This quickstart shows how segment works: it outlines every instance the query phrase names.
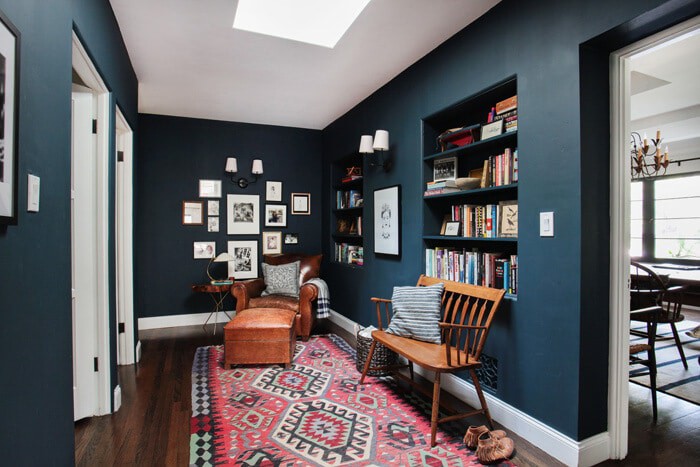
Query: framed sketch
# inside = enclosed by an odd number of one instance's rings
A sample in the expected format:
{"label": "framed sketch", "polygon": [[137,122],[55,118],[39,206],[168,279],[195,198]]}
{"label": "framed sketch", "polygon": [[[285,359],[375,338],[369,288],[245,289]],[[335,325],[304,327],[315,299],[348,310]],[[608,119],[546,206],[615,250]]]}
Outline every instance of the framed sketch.
{"label": "framed sketch", "polygon": [[265,227],[286,227],[287,223],[287,205],[271,205],[265,204]]}
{"label": "framed sketch", "polygon": [[298,233],[286,233],[284,236],[284,244],[292,245],[294,244],[298,244],[299,242]]}
{"label": "framed sketch", "polygon": [[455,180],[457,177],[457,157],[450,157],[448,158],[440,159],[433,161],[433,177],[434,181],[449,180]]}
{"label": "framed sketch", "polygon": [[460,222],[458,221],[448,221],[450,222],[446,222],[446,224],[444,234],[446,236],[458,236],[459,234],[460,226]]}
{"label": "framed sketch", "polygon": [[291,203],[292,207],[291,214],[294,215],[310,215],[310,193],[291,193]]}
{"label": "framed sketch", "polygon": [[221,180],[199,180],[199,196],[203,198],[221,198],[221,188],[222,190]]}
{"label": "framed sketch", "polygon": [[217,200],[209,200],[207,203],[207,214],[210,216],[219,216],[219,201]]}
{"label": "framed sketch", "polygon": [[18,124],[18,114],[17,110],[18,98],[20,43],[20,33],[8,18],[0,11],[0,224],[16,225],[18,217],[18,155],[17,146]]}
{"label": "framed sketch", "polygon": [[499,203],[498,236],[501,237],[517,237],[518,233],[518,206],[517,201],[513,200],[514,201],[503,201]]}
{"label": "framed sketch", "polygon": [[219,217],[210,216],[209,218],[208,216],[208,232],[219,232]]}
{"label": "framed sketch", "polygon": [[282,182],[278,181],[266,181],[266,201],[273,201],[282,202]]}
{"label": "framed sketch", "polygon": [[193,242],[194,252],[194,259],[210,259],[216,256],[216,246],[214,241],[210,242]]}
{"label": "framed sketch", "polygon": [[258,245],[257,241],[228,241],[228,252],[235,260],[228,262],[228,276],[238,279],[246,279],[257,278],[258,272]]}
{"label": "framed sketch", "polygon": [[201,201],[183,201],[182,208],[182,225],[203,225],[204,221],[204,216],[203,212],[204,208],[204,203]]}
{"label": "framed sketch", "polygon": [[232,235],[258,235],[260,231],[259,195],[245,195],[227,194],[227,234]]}
{"label": "framed sketch", "polygon": [[400,201],[401,190],[400,185],[396,185],[380,189],[374,191],[374,248],[375,254],[382,254],[387,255],[400,256],[401,233],[400,228],[401,224]]}
{"label": "framed sketch", "polygon": [[274,232],[268,232],[262,232],[262,243],[263,241],[262,252],[264,254],[277,254],[282,252],[282,233],[278,231]]}

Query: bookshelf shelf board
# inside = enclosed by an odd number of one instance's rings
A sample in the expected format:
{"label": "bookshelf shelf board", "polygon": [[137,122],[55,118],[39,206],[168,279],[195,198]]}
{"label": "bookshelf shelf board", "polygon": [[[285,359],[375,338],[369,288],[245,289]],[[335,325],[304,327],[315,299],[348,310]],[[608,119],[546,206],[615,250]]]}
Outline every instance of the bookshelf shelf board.
{"label": "bookshelf shelf board", "polygon": [[363,208],[362,206],[358,206],[360,207],[342,208],[338,208],[333,210],[333,212],[341,213],[350,212],[361,212]]}
{"label": "bookshelf shelf board", "polygon": [[336,238],[356,239],[361,239],[363,235],[353,234],[349,234],[336,232],[331,235]]}
{"label": "bookshelf shelf board", "polygon": [[355,269],[362,269],[363,265],[354,264],[341,262],[337,261],[331,261],[331,263],[330,264],[348,268]]}
{"label": "bookshelf shelf board", "polygon": [[500,148],[508,144],[513,144],[515,147],[517,140],[517,130],[506,133],[467,145],[432,154],[425,156],[423,160],[428,161],[439,158],[451,156],[466,155],[471,152],[475,152],[480,150],[484,150],[492,146]]}
{"label": "bookshelf shelf board", "polygon": [[466,197],[471,195],[475,195],[483,193],[512,191],[515,192],[517,191],[517,183],[512,183],[512,184],[490,187],[467,190],[456,192],[446,193],[424,196],[424,200],[428,200],[436,198],[445,198]]}
{"label": "bookshelf shelf board", "polygon": [[519,242],[517,238],[505,237],[496,237],[492,238],[476,237],[448,236],[438,235],[424,235],[422,239],[427,240],[452,241],[481,242],[494,242],[515,243]]}
{"label": "bookshelf shelf board", "polygon": [[361,179],[357,179],[344,183],[340,182],[334,185],[333,188],[337,190],[342,190],[351,189],[355,188],[360,187],[363,185],[363,178],[359,178]]}

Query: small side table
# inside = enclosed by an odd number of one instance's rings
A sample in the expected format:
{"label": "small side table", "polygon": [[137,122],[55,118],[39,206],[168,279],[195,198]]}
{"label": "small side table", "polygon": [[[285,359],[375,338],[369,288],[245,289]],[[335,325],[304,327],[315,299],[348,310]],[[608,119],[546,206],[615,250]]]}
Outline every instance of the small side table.
{"label": "small side table", "polygon": [[203,328],[206,332],[206,327],[213,315],[215,319],[213,334],[216,335],[216,324],[218,324],[218,312],[223,311],[230,321],[231,317],[223,308],[223,302],[228,295],[233,284],[224,284],[220,285],[208,284],[196,284],[192,286],[192,291],[199,293],[207,293],[212,299],[214,303],[214,307],[203,325]]}

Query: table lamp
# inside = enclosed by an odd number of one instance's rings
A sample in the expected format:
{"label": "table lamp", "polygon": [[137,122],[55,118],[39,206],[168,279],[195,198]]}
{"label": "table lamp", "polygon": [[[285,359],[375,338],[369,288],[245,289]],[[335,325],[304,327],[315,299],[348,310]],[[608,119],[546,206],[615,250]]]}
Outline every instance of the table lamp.
{"label": "table lamp", "polygon": [[215,257],[213,256],[208,264],[207,269],[207,274],[210,279],[211,284],[216,285],[225,285],[234,283],[226,278],[220,279],[216,279],[212,276],[210,272],[210,268],[212,263],[220,263],[232,261],[234,260],[233,256],[227,252],[224,252]]}

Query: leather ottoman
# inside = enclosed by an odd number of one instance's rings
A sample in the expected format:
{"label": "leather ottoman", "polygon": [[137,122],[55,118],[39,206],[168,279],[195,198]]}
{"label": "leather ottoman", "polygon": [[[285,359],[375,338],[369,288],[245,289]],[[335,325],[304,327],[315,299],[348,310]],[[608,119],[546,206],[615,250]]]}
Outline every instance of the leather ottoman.
{"label": "leather ottoman", "polygon": [[241,364],[284,364],[286,368],[290,367],[293,358],[296,338],[296,330],[294,324],[296,313],[291,310],[272,308],[255,308],[239,311],[224,328],[225,359],[224,367],[230,369],[232,365]]}

